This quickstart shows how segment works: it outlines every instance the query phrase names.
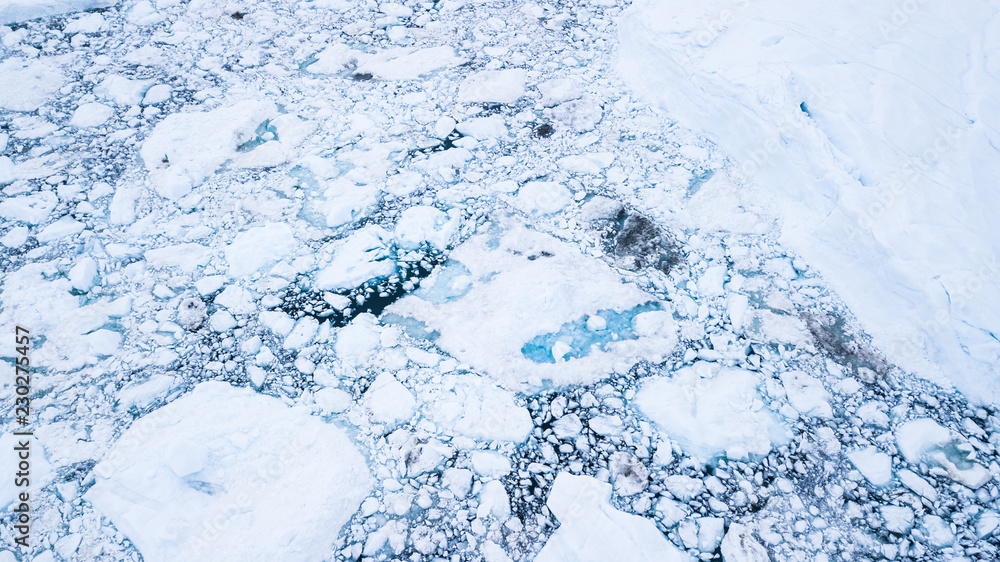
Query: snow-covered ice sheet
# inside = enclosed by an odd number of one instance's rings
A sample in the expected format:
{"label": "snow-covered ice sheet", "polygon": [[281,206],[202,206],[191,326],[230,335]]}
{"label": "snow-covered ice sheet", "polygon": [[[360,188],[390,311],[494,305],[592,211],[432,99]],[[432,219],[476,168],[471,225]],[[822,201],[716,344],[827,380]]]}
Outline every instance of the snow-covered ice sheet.
{"label": "snow-covered ice sheet", "polygon": [[807,4],[790,0],[681,2],[665,0],[639,0],[620,19],[620,70],[632,86],[684,125],[704,133],[730,155],[736,176],[767,202],[782,222],[782,241],[820,270],[892,361],[936,381],[949,380],[970,397],[984,404],[1000,400],[1000,252],[1000,194],[993,179],[1000,173],[1000,73],[1000,19],[994,3],[983,0],[945,2],[849,1]]}
{"label": "snow-covered ice sheet", "polygon": [[343,526],[365,497],[372,482],[366,462],[343,429],[282,404],[280,400],[221,382],[205,382],[185,396],[135,421],[94,469],[95,483],[85,496],[134,542],[146,561],[207,560],[317,560],[331,548],[331,530]]}
{"label": "snow-covered ice sheet", "polygon": [[103,8],[116,5],[119,0],[0,0],[0,24],[10,24],[42,17],[83,11],[98,8]]}

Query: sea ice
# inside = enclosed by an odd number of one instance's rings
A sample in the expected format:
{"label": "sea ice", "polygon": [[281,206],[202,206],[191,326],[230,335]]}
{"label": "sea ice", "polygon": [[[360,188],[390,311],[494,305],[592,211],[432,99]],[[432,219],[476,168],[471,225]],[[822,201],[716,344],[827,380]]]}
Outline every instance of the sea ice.
{"label": "sea ice", "polygon": [[690,558],[665,538],[651,520],[619,511],[610,505],[611,485],[587,476],[578,476],[562,472],[554,480],[546,505],[561,524],[535,558],[535,562],[604,562],[610,560],[640,560],[654,562],[686,561]]}
{"label": "sea ice", "polygon": [[[54,67],[45,61],[16,58],[9,58],[0,63],[0,82],[8,86],[0,89],[0,108],[15,111],[35,111],[60,89],[67,80],[58,66]],[[4,5],[0,3],[0,10],[5,9]],[[9,87],[15,83],[18,87]]]}
{"label": "sea ice", "polygon": [[528,72],[522,69],[506,69],[508,70],[482,71],[472,74],[460,84],[458,98],[459,102],[482,103],[512,103],[522,96],[524,92],[524,83]]}
{"label": "sea ice", "polygon": [[[997,292],[983,291],[1000,273],[998,258],[1000,195],[989,178],[1000,175],[997,159],[1000,79],[975,45],[994,45],[998,37],[995,7],[986,0],[955,3],[843,2],[806,6],[791,0],[766,0],[733,4],[725,0],[683,4],[644,0],[632,3],[619,20],[620,72],[638,92],[685,126],[708,135],[733,159],[742,182],[781,219],[781,240],[814,266],[840,295],[891,362],[941,383],[950,379],[967,396],[986,405],[1000,398],[1000,299]],[[969,71],[983,75],[974,88],[966,86]]]}
{"label": "sea ice", "polygon": [[367,494],[372,482],[364,459],[343,430],[307,414],[305,410],[288,408],[280,400],[218,382],[205,382],[185,396],[134,422],[93,470],[95,482],[85,497],[133,542],[147,561],[165,561],[185,559],[266,559],[313,560],[327,556],[334,534],[349,518]]}
{"label": "sea ice", "polygon": [[271,101],[247,100],[225,107],[204,111],[173,113],[158,123],[155,128],[142,144],[140,155],[148,170],[151,183],[159,194],[169,199],[178,199],[203,182],[228,160],[236,156],[238,147],[253,137],[260,123],[276,115],[276,107]]}
{"label": "sea ice", "polygon": [[772,442],[780,440],[782,431],[774,417],[765,407],[757,390],[760,383],[758,376],[748,371],[706,362],[698,362],[691,366],[681,368],[668,377],[655,376],[645,380],[634,400],[635,405],[660,428],[691,454],[707,456],[723,453],[734,459],[745,458],[751,455],[766,455],[771,449]]}
{"label": "sea ice", "polygon": [[617,275],[603,262],[583,255],[574,247],[549,236],[512,223],[498,238],[488,234],[476,235],[453,250],[450,257],[468,271],[469,285],[454,297],[442,300],[432,298],[439,280],[451,285],[453,279],[432,276],[425,281],[421,291],[398,300],[387,309],[389,313],[418,320],[439,333],[435,343],[445,351],[477,368],[508,388],[525,386],[537,388],[543,385],[543,378],[556,385],[595,380],[611,372],[615,365],[628,358],[661,357],[671,351],[676,344],[675,326],[669,315],[661,318],[651,333],[610,343],[603,350],[595,349],[587,355],[555,363],[533,361],[525,355],[522,348],[536,337],[556,333],[567,323],[581,321],[601,310],[623,311],[655,300],[651,296],[632,286],[621,283]]}

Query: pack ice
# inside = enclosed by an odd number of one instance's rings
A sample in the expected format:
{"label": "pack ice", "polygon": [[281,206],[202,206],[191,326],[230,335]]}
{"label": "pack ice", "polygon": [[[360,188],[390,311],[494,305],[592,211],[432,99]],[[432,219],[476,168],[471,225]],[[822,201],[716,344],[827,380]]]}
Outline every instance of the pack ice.
{"label": "pack ice", "polygon": [[202,383],[185,396],[135,421],[93,470],[94,485],[84,496],[134,542],[146,561],[199,560],[318,560],[327,554],[336,531],[350,518],[367,494],[372,482],[366,462],[344,431],[299,409],[286,407],[280,400],[214,381]]}

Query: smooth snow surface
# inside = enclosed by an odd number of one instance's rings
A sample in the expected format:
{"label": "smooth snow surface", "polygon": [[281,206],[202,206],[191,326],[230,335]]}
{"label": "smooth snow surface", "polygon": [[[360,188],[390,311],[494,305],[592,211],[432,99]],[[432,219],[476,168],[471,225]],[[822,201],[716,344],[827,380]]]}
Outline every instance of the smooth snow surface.
{"label": "smooth snow surface", "polygon": [[372,483],[366,462],[343,430],[271,398],[221,382],[205,382],[185,396],[135,421],[93,470],[97,481],[85,496],[134,542],[146,561],[204,560],[317,560],[327,552],[331,544],[330,530],[342,526],[365,498]]}
{"label": "smooth snow surface", "polygon": [[680,2],[664,0],[638,0],[620,19],[620,69],[631,85],[681,123],[704,133],[730,154],[734,168],[782,221],[782,240],[817,267],[848,304],[890,359],[935,381],[949,379],[964,393],[982,403],[1000,401],[1000,293],[991,290],[1000,275],[1000,192],[994,186],[1000,171],[1000,17],[993,2],[974,0],[947,2],[846,1],[809,4],[789,0]]}

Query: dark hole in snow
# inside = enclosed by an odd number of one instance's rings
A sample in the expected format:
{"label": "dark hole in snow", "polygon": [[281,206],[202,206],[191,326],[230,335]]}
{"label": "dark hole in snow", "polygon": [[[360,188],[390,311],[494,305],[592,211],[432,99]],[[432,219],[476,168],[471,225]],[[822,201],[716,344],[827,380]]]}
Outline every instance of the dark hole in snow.
{"label": "dark hole in snow", "polygon": [[413,157],[419,154],[429,154],[448,150],[456,147],[455,142],[459,139],[465,137],[458,131],[453,129],[440,143],[430,146],[421,148],[413,149],[408,152],[408,157]]}
{"label": "dark hole in snow", "polygon": [[638,213],[622,210],[610,223],[605,233],[607,250],[617,259],[619,266],[632,270],[653,267],[667,273],[682,261],[683,256],[676,242],[659,228],[653,221]]}
{"label": "dark hole in snow", "polygon": [[811,114],[805,102],[801,102],[799,106],[800,110],[807,116],[811,117]]}
{"label": "dark hole in snow", "polygon": [[363,72],[361,73],[355,73],[351,75],[351,79],[358,81],[368,81],[373,79],[373,75],[370,73]]}
{"label": "dark hole in snow", "polygon": [[[850,367],[855,374],[862,374],[863,369],[871,371],[883,376],[888,373],[888,363],[872,349],[867,343],[864,336],[853,334],[842,316],[830,314],[804,314],[803,318],[817,345],[837,362]],[[875,381],[864,381],[870,383]]]}
{"label": "dark hole in snow", "polygon": [[533,132],[533,135],[538,138],[548,138],[553,134],[554,130],[552,126],[548,123],[544,123],[536,127]]}
{"label": "dark hole in snow", "polygon": [[231,18],[235,20],[241,20],[244,18],[245,14],[239,11],[237,11],[231,14]]}
{"label": "dark hole in snow", "polygon": [[60,479],[62,482],[81,481],[91,472],[97,461],[93,460],[87,460],[72,464],[61,471]]}
{"label": "dark hole in snow", "polygon": [[408,262],[397,262],[398,272],[390,278],[372,281],[354,289],[334,293],[350,299],[351,303],[339,311],[324,299],[322,291],[302,290],[296,292],[294,288],[284,294],[280,309],[294,318],[310,316],[320,321],[330,321],[332,327],[343,327],[359,314],[368,313],[378,316],[391,304],[408,293],[419,287],[420,280],[428,276],[441,259],[439,255],[429,255],[418,261]]}

